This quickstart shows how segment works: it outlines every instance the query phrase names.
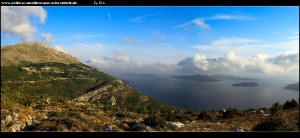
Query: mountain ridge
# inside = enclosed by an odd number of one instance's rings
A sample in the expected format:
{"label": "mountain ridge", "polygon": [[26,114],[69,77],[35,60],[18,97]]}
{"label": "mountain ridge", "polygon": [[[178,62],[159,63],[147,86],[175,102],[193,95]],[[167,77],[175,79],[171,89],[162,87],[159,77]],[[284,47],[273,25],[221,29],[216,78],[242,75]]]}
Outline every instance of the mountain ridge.
{"label": "mountain ridge", "polygon": [[298,83],[286,84],[288,85],[283,88],[285,89],[294,90],[295,91],[299,91],[299,82],[296,82]]}
{"label": "mountain ridge", "polygon": [[244,82],[240,83],[236,83],[231,85],[233,86],[237,86],[242,87],[240,86],[245,87],[255,87],[259,85],[258,83],[254,82]]}

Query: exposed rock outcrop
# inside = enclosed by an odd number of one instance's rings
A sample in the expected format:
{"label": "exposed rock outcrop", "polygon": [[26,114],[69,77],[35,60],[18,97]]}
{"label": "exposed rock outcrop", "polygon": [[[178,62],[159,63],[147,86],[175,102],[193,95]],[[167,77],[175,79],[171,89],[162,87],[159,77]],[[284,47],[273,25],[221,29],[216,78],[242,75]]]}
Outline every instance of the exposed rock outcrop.
{"label": "exposed rock outcrop", "polygon": [[33,124],[34,122],[34,118],[36,118],[29,115],[25,117],[27,118],[23,120],[21,118],[20,120],[19,114],[15,112],[14,111],[11,115],[7,115],[5,118],[5,120],[1,120],[1,123],[6,127],[8,131],[12,132],[16,132],[24,130],[24,128]]}
{"label": "exposed rock outcrop", "polygon": [[[117,103],[123,104],[126,99],[129,95],[134,94],[134,93],[130,88],[130,87],[123,83],[121,80],[117,79],[105,84],[101,85],[93,90],[89,92],[77,97],[78,98],[73,99],[73,101],[82,102],[90,102],[94,103],[100,100],[102,102],[104,102],[113,106],[119,104]],[[141,100],[142,101],[147,101],[149,100],[147,96],[140,94],[139,97]],[[122,100],[123,101],[118,101],[118,100]],[[117,98],[118,96],[119,98],[119,99]]]}
{"label": "exposed rock outcrop", "polygon": [[166,123],[169,125],[174,126],[178,128],[184,127],[184,124],[180,122],[172,122],[170,121]]}

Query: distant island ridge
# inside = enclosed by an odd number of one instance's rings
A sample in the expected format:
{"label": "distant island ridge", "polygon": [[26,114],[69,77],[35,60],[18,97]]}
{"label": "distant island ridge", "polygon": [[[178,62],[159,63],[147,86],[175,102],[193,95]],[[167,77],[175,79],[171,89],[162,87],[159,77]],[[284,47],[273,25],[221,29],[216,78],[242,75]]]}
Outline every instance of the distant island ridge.
{"label": "distant island ridge", "polygon": [[284,87],[284,89],[295,90],[295,91],[299,91],[299,82],[291,84],[286,84],[288,85]]}
{"label": "distant island ridge", "polygon": [[129,76],[134,76],[147,77],[155,77],[157,75],[153,74],[124,74],[122,75]]}
{"label": "distant island ridge", "polygon": [[224,80],[234,80],[251,81],[259,81],[258,79],[246,78],[238,77],[231,75],[218,74],[210,75],[206,75],[196,74],[194,75],[189,75],[175,76],[171,76],[174,78],[190,80],[206,82],[214,82]]}
{"label": "distant island ridge", "polygon": [[249,87],[254,87],[258,86],[258,83],[254,82],[244,82],[240,83],[237,83],[232,85],[232,86],[236,86]]}

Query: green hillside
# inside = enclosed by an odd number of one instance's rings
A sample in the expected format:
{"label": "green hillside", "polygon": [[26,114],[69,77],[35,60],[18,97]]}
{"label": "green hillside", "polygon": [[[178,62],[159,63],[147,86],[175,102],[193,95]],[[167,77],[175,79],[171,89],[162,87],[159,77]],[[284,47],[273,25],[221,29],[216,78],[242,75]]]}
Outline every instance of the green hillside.
{"label": "green hillside", "polygon": [[[111,110],[116,109],[123,109],[130,111],[144,113],[150,113],[163,112],[179,109],[163,103],[134,90],[121,81],[93,68],[81,63],[75,58],[67,54],[51,49],[51,48],[40,43],[34,42],[36,43],[23,43],[12,46],[6,46],[1,49],[1,76],[1,110],[11,110],[17,106],[35,107],[43,101],[50,98],[51,103],[63,103],[67,101],[84,102],[89,102],[98,105],[103,106],[103,108]],[[88,95],[94,91],[98,92],[91,97],[90,98],[94,100],[78,101],[78,98]]]}

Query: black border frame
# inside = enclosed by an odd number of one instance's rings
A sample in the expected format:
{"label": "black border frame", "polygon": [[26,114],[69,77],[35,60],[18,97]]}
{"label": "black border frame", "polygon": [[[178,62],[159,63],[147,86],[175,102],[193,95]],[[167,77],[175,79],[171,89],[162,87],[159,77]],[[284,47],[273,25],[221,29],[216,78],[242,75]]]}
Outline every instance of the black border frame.
{"label": "black border frame", "polygon": [[[1,0],[1,6],[295,6],[299,6],[300,0],[272,0],[271,2],[268,0],[205,0],[207,1],[201,0],[162,0],[158,1],[150,0],[144,1],[146,0],[79,0],[41,0],[47,2],[77,2],[77,4],[49,4],[45,5],[41,4],[26,5],[20,4],[13,4],[7,5],[2,3],[9,2],[34,2],[38,0]],[[1,132],[0,134],[1,138],[6,137],[14,138],[33,137],[59,137],[65,138],[84,137],[94,137],[92,138],[101,137],[109,138],[122,137],[122,138],[129,137],[136,137],[140,138],[147,137],[156,138],[160,137],[169,138],[178,137],[182,138],[186,137],[190,138],[211,137],[269,137],[289,137],[287,138],[295,137],[299,137],[299,132],[246,132],[242,133],[228,132]],[[96,5],[95,2],[102,3]]]}

